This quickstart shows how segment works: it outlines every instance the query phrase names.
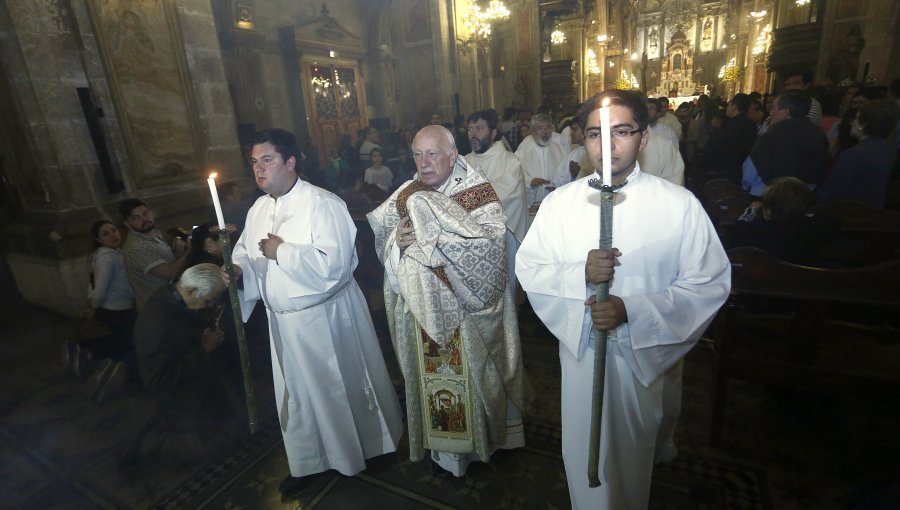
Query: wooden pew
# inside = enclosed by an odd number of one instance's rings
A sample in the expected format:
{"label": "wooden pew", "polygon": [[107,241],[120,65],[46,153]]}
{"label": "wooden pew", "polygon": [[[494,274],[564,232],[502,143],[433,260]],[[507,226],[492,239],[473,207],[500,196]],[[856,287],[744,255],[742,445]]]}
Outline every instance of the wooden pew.
{"label": "wooden pew", "polygon": [[831,216],[839,219],[841,225],[839,234],[831,243],[823,248],[821,260],[832,262],[837,266],[861,267],[900,258],[900,212],[876,209],[864,203],[847,201],[819,204],[809,209],[811,213]]}
{"label": "wooden pew", "polygon": [[703,187],[703,193],[704,203],[710,203],[718,199],[725,197],[744,197],[748,196],[741,186],[725,178],[713,178],[706,182]]}
{"label": "wooden pew", "polygon": [[726,196],[713,200],[707,207],[707,211],[714,223],[718,227],[733,224],[749,206],[751,202],[746,196]]}
{"label": "wooden pew", "polygon": [[[777,260],[757,248],[734,248],[728,252],[732,264],[732,289],[730,297],[720,312],[714,329],[716,365],[713,381],[710,442],[714,447],[720,445],[729,379],[737,379],[787,387],[805,391],[845,392],[876,391],[895,396],[900,388],[900,331],[897,320],[900,310],[900,260],[863,268],[830,269],[799,266]],[[871,324],[873,316],[887,322],[881,324]]]}

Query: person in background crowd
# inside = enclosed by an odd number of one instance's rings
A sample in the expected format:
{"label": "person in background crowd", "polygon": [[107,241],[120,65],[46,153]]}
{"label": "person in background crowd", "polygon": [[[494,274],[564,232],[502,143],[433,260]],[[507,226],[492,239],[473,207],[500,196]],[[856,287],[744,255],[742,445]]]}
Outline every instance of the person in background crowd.
{"label": "person in background crowd", "polygon": [[668,126],[676,134],[677,138],[676,142],[681,141],[681,126],[679,121],[670,109],[670,102],[667,96],[660,96],[657,100],[659,105],[659,109],[657,121],[660,124]]}
{"label": "person in background crowd", "polygon": [[373,126],[369,126],[365,131],[365,137],[359,149],[359,159],[362,169],[370,167],[371,159],[370,155],[373,149],[381,149],[380,142],[380,132]]}
{"label": "person in background crowd", "polygon": [[217,225],[211,222],[207,222],[194,228],[191,235],[191,248],[186,267],[190,267],[202,263],[209,263],[220,265],[224,263],[223,257],[224,243],[220,239],[217,231],[212,231],[218,229]]}
{"label": "person in background crowd", "polygon": [[498,135],[496,111],[482,110],[472,114],[467,118],[470,142],[473,152],[464,156],[467,162],[482,171],[499,197],[506,215],[508,267],[510,275],[510,287],[515,290],[516,282],[513,270],[516,251],[524,238],[527,228],[527,198],[521,161],[512,153],[508,151],[502,142],[496,140]]}
{"label": "person in background crowd", "polygon": [[465,115],[459,114],[454,117],[454,122],[453,131],[456,145],[461,154],[468,154],[472,150],[470,145],[467,122]]}
{"label": "person in background crowd", "polygon": [[390,169],[386,166],[382,165],[383,157],[382,151],[378,148],[374,148],[371,152],[371,166],[365,170],[364,182],[368,184],[373,184],[385,192],[389,192],[392,188],[392,184],[394,176]]}
{"label": "person in background crowd", "polygon": [[521,124],[519,127],[519,132],[520,140],[524,140],[526,138],[531,135],[531,130],[530,125],[526,124]]}
{"label": "person in background crowd", "polygon": [[819,200],[823,202],[843,200],[859,201],[884,210],[887,187],[897,158],[897,153],[890,137],[900,120],[900,108],[895,101],[883,99],[867,102],[860,107],[856,117],[851,124],[851,135],[858,139],[859,143],[840,154],[831,169],[829,177],[818,194]]}
{"label": "person in background crowd", "polygon": [[514,107],[509,107],[504,110],[503,121],[500,127],[501,133],[508,150],[514,153],[521,141],[519,127],[516,121],[518,110]]}
{"label": "person in background crowd", "polygon": [[[680,186],[684,186],[684,162],[679,151],[679,136],[667,125],[659,123],[658,112],[664,108],[659,100],[650,97],[647,101],[648,115],[648,139],[645,146],[638,155],[638,161],[643,172],[648,174],[657,176]],[[679,133],[681,128],[679,124]]]}
{"label": "person in background crowd", "polygon": [[227,289],[218,266],[204,263],[186,269],[177,281],[157,289],[138,313],[135,334],[137,364],[144,387],[155,399],[159,408],[159,420],[177,433],[164,435],[160,440],[163,451],[187,462],[201,462],[233,445],[246,427],[243,414],[238,411],[236,395],[226,377],[220,354],[225,335],[209,312],[224,305],[220,299]]}
{"label": "person in background crowd", "polygon": [[[823,181],[827,168],[827,141],[819,126],[811,123],[808,117],[808,109],[812,99],[805,92],[797,90],[785,90],[777,98],[770,129],[767,133],[759,137],[742,169],[743,174],[742,183],[747,190],[747,182],[754,182],[753,173],[757,174],[763,185],[770,185],[775,178],[788,176],[795,177],[806,183],[812,189]],[[757,196],[762,191],[758,183],[749,190],[752,195]]]}
{"label": "person in background crowd", "polygon": [[820,127],[826,135],[831,129],[835,122],[838,122],[840,118],[839,113],[841,96],[836,93],[828,93],[823,98],[821,102],[822,103],[823,113]]}
{"label": "person in background crowd", "polygon": [[834,160],[842,152],[854,146],[858,143],[858,139],[850,134],[851,128],[851,122],[855,119],[860,107],[870,101],[884,98],[884,94],[880,89],[873,87],[860,88],[850,101],[849,107],[844,113],[841,119],[832,124],[832,126],[827,135],[829,146],[829,154]]}
{"label": "person in background crowd", "polygon": [[338,148],[332,148],[329,160],[326,165],[325,172],[325,182],[328,190],[336,193],[340,190],[340,185],[344,175],[353,172],[348,162],[342,157]]}
{"label": "person in background crowd", "polygon": [[552,182],[553,186],[557,188],[592,173],[591,165],[584,144],[584,136],[581,116],[576,116],[570,125],[573,144],[573,148],[569,153],[566,158],[558,167]]}
{"label": "person in background crowd", "polygon": [[735,95],[729,103],[726,112],[728,119],[722,126],[714,140],[710,141],[697,163],[699,169],[708,172],[711,176],[725,178],[737,184],[741,183],[741,167],[756,139],[757,133],[757,127],[747,115],[751,101],[747,94],[740,93]]}
{"label": "person in background crowd", "polygon": [[88,299],[83,315],[85,319],[98,318],[109,330],[111,334],[90,340],[68,342],[66,348],[67,360],[76,376],[83,377],[90,375],[88,390],[90,396],[99,402],[111,396],[124,386],[127,380],[135,380],[134,363],[134,344],[133,335],[136,316],[134,305],[134,293],[127,276],[121,250],[122,239],[118,228],[109,220],[98,220],[91,225],[93,248],[88,259],[90,266]]}
{"label": "person in background crowd", "polygon": [[[784,82],[784,90],[799,90],[807,92],[812,83],[812,71],[805,67],[799,66],[789,70],[786,74]],[[811,97],[811,106],[808,116],[811,122],[815,126],[821,126],[822,108],[819,101]]]}
{"label": "person in background crowd", "polygon": [[523,140],[515,154],[522,163],[528,200],[527,204],[529,208],[535,203],[540,201],[553,189],[552,180],[555,176],[557,168],[566,158],[567,153],[563,149],[561,145],[552,141],[553,128],[550,116],[540,113],[533,116],[531,120],[531,135]]}
{"label": "person in background crowd", "polygon": [[141,200],[132,198],[124,201],[120,204],[119,211],[126,225],[131,231],[127,237],[122,250],[127,274],[135,294],[136,307],[139,310],[153,292],[176,278],[184,269],[190,251],[187,244],[179,237],[174,237],[171,246],[156,227],[154,214]]}
{"label": "person in background crowd", "polygon": [[691,108],[689,103],[685,102],[680,105],[676,110],[674,115],[679,120],[680,138],[679,149],[686,167],[690,167],[693,161],[697,149],[697,145],[699,137],[699,122],[691,116]]}
{"label": "person in background crowd", "polygon": [[740,219],[734,224],[730,234],[731,247],[750,246],[758,247],[776,258],[796,264],[816,264],[818,260],[818,250],[830,240],[838,231],[839,223],[833,218],[808,214],[807,210],[814,200],[814,195],[803,181],[793,177],[778,177],[763,191],[760,213]]}

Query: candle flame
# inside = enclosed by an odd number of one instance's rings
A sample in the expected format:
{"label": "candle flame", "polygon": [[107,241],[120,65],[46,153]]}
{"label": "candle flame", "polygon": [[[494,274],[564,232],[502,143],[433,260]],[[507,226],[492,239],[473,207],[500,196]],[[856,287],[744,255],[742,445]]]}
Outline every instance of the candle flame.
{"label": "candle flame", "polygon": [[217,177],[217,172],[213,172],[209,175],[209,179],[216,179]]}

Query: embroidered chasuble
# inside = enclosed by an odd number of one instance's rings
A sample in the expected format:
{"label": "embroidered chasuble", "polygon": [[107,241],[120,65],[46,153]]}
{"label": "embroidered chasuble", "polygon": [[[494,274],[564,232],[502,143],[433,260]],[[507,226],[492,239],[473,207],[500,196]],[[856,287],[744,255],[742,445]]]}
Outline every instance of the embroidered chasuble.
{"label": "embroidered chasuble", "polygon": [[[510,401],[521,410],[525,387],[515,310],[507,281],[506,220],[499,198],[483,174],[458,157],[453,173],[440,189],[434,190],[417,180],[409,181],[367,217],[375,234],[375,247],[385,267],[385,303],[393,344],[405,379],[411,460],[422,460],[426,449],[459,454],[473,453],[484,459],[507,439],[507,407]],[[407,215],[415,228],[416,242],[401,253],[394,243],[396,226]]]}

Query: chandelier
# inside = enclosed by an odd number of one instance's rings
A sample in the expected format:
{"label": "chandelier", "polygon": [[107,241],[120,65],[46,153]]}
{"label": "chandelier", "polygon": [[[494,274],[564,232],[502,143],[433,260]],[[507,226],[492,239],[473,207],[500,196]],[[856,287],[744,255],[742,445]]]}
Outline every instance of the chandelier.
{"label": "chandelier", "polygon": [[487,9],[483,10],[477,3],[473,2],[471,10],[464,15],[463,23],[469,34],[469,40],[473,42],[479,40],[483,41],[489,39],[491,34],[491,27],[493,23],[507,20],[510,16],[510,12],[501,0],[491,0],[488,5]]}
{"label": "chandelier", "polygon": [[485,40],[489,38],[491,34],[491,25],[489,21],[487,21],[484,14],[477,5],[473,5],[472,10],[464,16],[464,24],[467,28],[471,38],[475,40]]}
{"label": "chandelier", "polygon": [[490,0],[488,7],[484,12],[484,16],[489,23],[504,21],[508,19],[510,15],[510,12],[505,5],[502,0]]}
{"label": "chandelier", "polygon": [[763,27],[755,41],[753,46],[751,50],[752,55],[759,55],[765,52],[767,48],[771,29],[769,23]]}
{"label": "chandelier", "polygon": [[566,42],[566,37],[565,33],[560,30],[557,26],[556,29],[551,33],[550,38],[551,44],[556,45],[560,45]]}

